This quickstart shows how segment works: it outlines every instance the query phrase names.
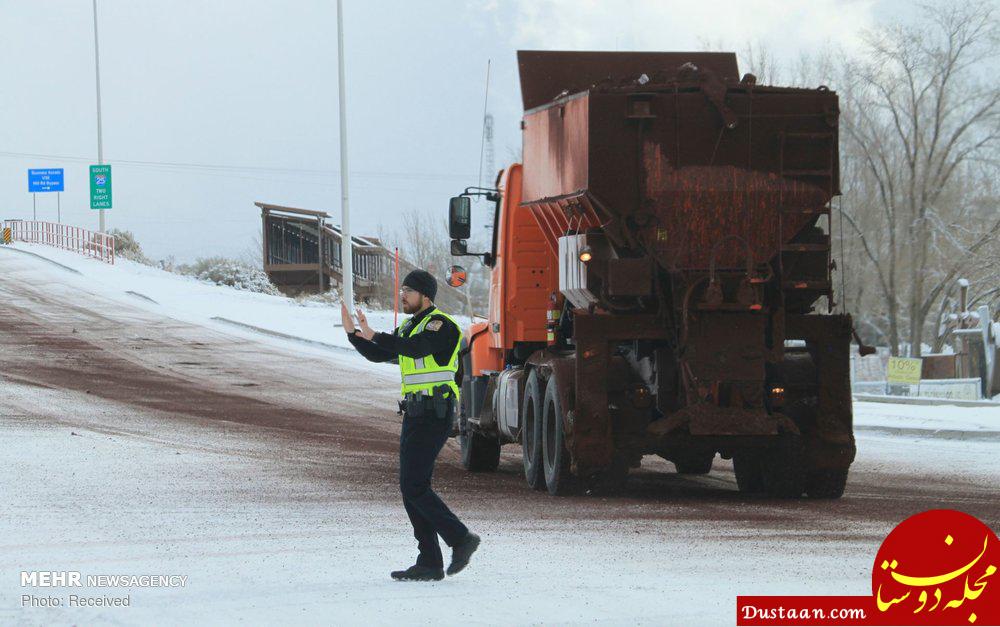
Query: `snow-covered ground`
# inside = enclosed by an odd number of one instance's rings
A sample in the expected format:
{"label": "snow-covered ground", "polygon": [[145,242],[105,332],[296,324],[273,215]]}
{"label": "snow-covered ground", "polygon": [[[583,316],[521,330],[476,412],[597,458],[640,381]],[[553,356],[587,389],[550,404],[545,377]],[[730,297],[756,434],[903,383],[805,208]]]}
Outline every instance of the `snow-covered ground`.
{"label": "snow-covered ground", "polygon": [[[732,624],[736,594],[866,594],[872,555],[856,548],[854,536],[885,534],[883,525],[862,523],[821,540],[800,531],[762,530],[752,521],[716,525],[710,532],[700,520],[560,520],[510,521],[463,510],[463,517],[484,537],[483,547],[466,573],[430,584],[392,582],[388,570],[409,565],[416,552],[402,507],[356,501],[327,484],[295,472],[298,466],[322,460],[323,450],[303,443],[277,460],[273,438],[249,430],[175,429],[164,439],[146,441],[77,428],[21,423],[0,417],[0,441],[5,465],[19,472],[0,474],[0,491],[6,499],[0,546],[0,624],[222,625],[243,624],[361,625],[372,624],[503,625],[526,624],[705,625]],[[35,588],[19,586],[20,570],[72,570],[87,575],[186,575],[184,588]],[[128,608],[67,607],[68,595],[130,597]],[[61,598],[60,608],[21,607],[23,595]]]}
{"label": "snow-covered ground", "polygon": [[971,407],[951,405],[930,405],[924,406],[912,404],[856,401],[853,406],[855,426],[872,427],[889,427],[902,429],[936,431],[962,431],[974,434],[992,433],[997,436],[996,441],[1000,444],[1000,403],[995,407]]}
{"label": "snow-covered ground", "polygon": [[[625,515],[608,516],[602,502],[584,503],[569,517],[559,512],[568,502],[554,500],[545,512],[519,517],[517,508],[485,509],[454,500],[447,489],[438,488],[485,541],[467,572],[430,584],[392,582],[387,571],[407,565],[416,552],[402,508],[376,499],[363,501],[309,470],[328,463],[326,445],[230,424],[191,426],[136,416],[132,407],[73,403],[64,408],[54,393],[21,410],[63,412],[72,408],[91,418],[83,426],[0,415],[0,445],[4,466],[17,471],[0,473],[5,508],[0,528],[0,624],[215,625],[241,624],[634,625],[733,625],[736,594],[868,594],[875,550],[892,525],[856,514],[855,508],[897,506],[901,497],[887,496],[863,476],[870,471],[903,482],[949,469],[948,480],[995,486],[1000,477],[995,444],[930,441],[862,435],[859,439],[860,484],[838,503],[739,502],[716,490],[701,496],[623,504]],[[88,575],[173,575],[186,577],[183,588],[35,588],[18,585],[21,570],[66,570]],[[129,607],[69,607],[69,596],[129,598]],[[23,607],[23,596],[61,599],[59,607]],[[134,429],[151,428],[142,438],[101,426],[126,421]],[[715,487],[732,474],[715,473],[690,485]],[[524,500],[550,498],[524,489]],[[21,390],[7,390],[22,402]],[[938,505],[929,499],[920,509]]]}

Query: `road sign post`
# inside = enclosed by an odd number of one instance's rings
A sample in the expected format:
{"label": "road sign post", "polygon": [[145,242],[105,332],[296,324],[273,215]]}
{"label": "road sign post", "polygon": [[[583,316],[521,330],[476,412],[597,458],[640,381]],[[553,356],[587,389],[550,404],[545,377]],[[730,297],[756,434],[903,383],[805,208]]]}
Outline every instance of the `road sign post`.
{"label": "road sign post", "polygon": [[112,209],[112,186],[111,165],[106,164],[102,165],[90,165],[90,195],[91,199],[90,203],[91,209],[97,210]]}

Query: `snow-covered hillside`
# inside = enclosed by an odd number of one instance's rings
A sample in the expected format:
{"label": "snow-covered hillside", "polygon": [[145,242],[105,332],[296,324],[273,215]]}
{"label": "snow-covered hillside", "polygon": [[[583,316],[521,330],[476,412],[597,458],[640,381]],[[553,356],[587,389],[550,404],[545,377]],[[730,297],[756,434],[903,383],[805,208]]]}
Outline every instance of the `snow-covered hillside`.
{"label": "snow-covered hillside", "polygon": [[[81,298],[88,292],[131,306],[150,310],[180,320],[238,332],[241,328],[236,323],[304,340],[300,345],[307,349],[308,342],[353,350],[348,342],[341,323],[340,307],[325,303],[256,293],[218,285],[120,258],[112,265],[71,252],[46,246],[16,242],[11,247],[24,252],[40,256],[52,262],[45,267],[48,272],[61,273],[60,280],[74,282],[82,287]],[[369,322],[376,330],[390,331],[394,326],[393,311],[374,310],[366,312]],[[275,336],[257,332],[255,336],[264,341],[273,341]]]}

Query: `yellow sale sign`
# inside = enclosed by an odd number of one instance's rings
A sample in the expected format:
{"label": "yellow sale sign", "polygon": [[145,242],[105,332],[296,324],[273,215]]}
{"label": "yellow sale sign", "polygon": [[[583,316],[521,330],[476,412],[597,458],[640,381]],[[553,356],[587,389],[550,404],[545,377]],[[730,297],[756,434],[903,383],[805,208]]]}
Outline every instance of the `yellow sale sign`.
{"label": "yellow sale sign", "polygon": [[887,375],[888,383],[915,384],[920,384],[922,365],[922,360],[918,358],[910,358],[890,357],[888,362]]}

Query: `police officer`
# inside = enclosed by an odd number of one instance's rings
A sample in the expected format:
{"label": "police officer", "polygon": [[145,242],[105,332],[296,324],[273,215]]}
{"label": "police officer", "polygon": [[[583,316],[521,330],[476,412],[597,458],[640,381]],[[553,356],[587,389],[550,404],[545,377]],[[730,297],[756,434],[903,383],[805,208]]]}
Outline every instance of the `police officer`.
{"label": "police officer", "polygon": [[439,310],[433,303],[438,284],[433,276],[424,270],[413,270],[403,280],[400,296],[404,313],[411,314],[392,334],[373,332],[362,311],[357,310],[358,326],[354,324],[345,304],[342,304],[342,320],[350,342],[369,361],[382,362],[397,361],[401,369],[403,401],[399,403],[404,415],[400,439],[400,487],[405,508],[413,528],[419,551],[416,563],[408,569],[391,572],[392,579],[427,581],[444,579],[443,560],[437,536],[441,536],[452,549],[452,558],[446,574],[453,575],[465,568],[480,542],[480,537],[465,526],[431,488],[430,482],[435,459],[449,436],[452,428],[452,415],[459,397],[459,353],[461,338],[459,326],[453,318]]}

